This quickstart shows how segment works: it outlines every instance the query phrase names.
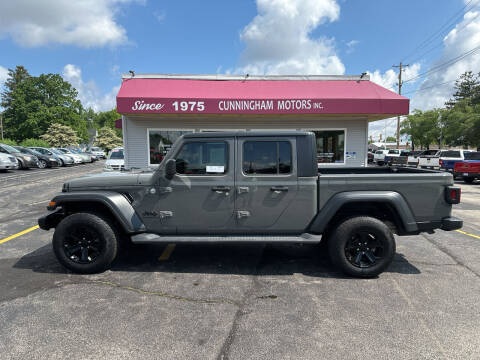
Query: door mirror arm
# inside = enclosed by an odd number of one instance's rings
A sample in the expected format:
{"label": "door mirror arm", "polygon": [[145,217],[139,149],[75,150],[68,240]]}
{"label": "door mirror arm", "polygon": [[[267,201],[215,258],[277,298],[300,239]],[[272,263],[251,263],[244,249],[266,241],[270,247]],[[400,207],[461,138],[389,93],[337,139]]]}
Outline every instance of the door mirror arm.
{"label": "door mirror arm", "polygon": [[176,160],[174,159],[168,159],[165,165],[165,178],[169,180],[173,179],[173,178],[176,173]]}

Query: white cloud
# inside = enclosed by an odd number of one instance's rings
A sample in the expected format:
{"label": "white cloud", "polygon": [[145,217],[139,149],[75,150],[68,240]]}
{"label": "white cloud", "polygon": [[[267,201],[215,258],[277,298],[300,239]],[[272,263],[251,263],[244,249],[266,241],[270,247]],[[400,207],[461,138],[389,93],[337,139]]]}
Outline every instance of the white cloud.
{"label": "white cloud", "polygon": [[334,39],[325,37],[311,38],[312,31],[322,24],[335,21],[339,18],[340,8],[336,0],[257,0],[258,13],[250,23],[242,30],[240,37],[246,46],[241,57],[240,66],[233,71],[237,73],[262,74],[342,74],[346,71],[344,65],[336,54],[334,43]]}
{"label": "white cloud", "polygon": [[[431,109],[437,107],[443,107],[445,102],[452,96],[454,82],[460,75],[466,71],[480,72],[480,51],[472,54],[451,65],[434,72],[427,76],[418,89],[423,91],[419,91],[415,93],[412,99],[411,110],[418,108],[424,110]],[[452,29],[443,40],[444,49],[442,55],[435,61],[431,65],[430,69],[435,70],[434,67],[439,66],[446,62],[459,56],[479,46],[480,42],[480,10],[466,12],[464,16],[463,20]]]}
{"label": "white cloud", "polygon": [[65,44],[83,47],[99,47],[109,45],[117,45],[128,41],[126,31],[123,27],[116,22],[115,16],[119,10],[121,4],[132,2],[143,2],[143,0],[76,0],[72,1],[56,0],[17,0],[13,1],[0,1],[0,35],[7,35],[20,45],[27,47],[35,47],[50,44]]}
{"label": "white cloud", "polygon": [[96,111],[107,111],[115,108],[116,104],[116,95],[120,87],[120,85],[113,87],[110,92],[106,94],[102,94],[102,92],[93,80],[87,81],[88,82],[83,81],[81,69],[77,66],[72,64],[68,64],[64,67],[62,75],[64,79],[70,83],[77,89],[79,98],[85,108],[91,108]]}
{"label": "white cloud", "polygon": [[166,12],[164,11],[155,11],[153,14],[155,18],[156,18],[159,23],[163,23],[166,18]]}
{"label": "white cloud", "polygon": [[355,49],[356,45],[360,42],[357,40],[352,40],[346,43],[347,48],[346,53],[349,54],[353,53]]}
{"label": "white cloud", "polygon": [[4,68],[5,67],[0,66],[0,90],[3,86],[8,77],[8,69]]}

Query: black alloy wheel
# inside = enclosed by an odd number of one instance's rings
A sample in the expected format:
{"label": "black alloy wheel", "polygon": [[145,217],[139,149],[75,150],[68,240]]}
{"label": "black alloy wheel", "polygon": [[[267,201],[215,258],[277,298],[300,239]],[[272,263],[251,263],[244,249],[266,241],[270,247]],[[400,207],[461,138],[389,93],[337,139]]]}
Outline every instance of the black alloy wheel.
{"label": "black alloy wheel", "polygon": [[63,249],[66,257],[68,257],[73,262],[81,264],[87,264],[95,262],[103,250],[103,245],[100,239],[100,234],[95,229],[79,226],[71,230],[73,231],[64,237],[64,245]]}
{"label": "black alloy wheel", "polygon": [[392,262],[395,254],[395,242],[393,234],[390,228],[382,221],[376,218],[365,216],[355,216],[347,219],[337,225],[328,236],[328,247],[330,258],[333,264],[342,271],[347,274],[356,277],[366,278],[376,276],[383,272]]}
{"label": "black alloy wheel", "polygon": [[384,247],[383,243],[380,239],[382,235],[376,234],[372,231],[364,230],[360,230],[353,234],[350,240],[345,245],[344,249],[347,260],[354,266],[361,268],[367,268],[373,266],[384,257]]}
{"label": "black alloy wheel", "polygon": [[91,213],[74,213],[64,218],[57,226],[55,230],[52,243],[54,252],[59,262],[66,268],[76,273],[94,273],[101,272],[109,268],[111,264],[117,256],[119,245],[118,240],[120,237],[111,220],[103,215]]}

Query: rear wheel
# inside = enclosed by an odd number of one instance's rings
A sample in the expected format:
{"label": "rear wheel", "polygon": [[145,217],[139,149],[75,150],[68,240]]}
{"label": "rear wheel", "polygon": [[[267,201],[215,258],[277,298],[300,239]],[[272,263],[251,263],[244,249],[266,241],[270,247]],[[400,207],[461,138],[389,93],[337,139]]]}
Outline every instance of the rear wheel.
{"label": "rear wheel", "polygon": [[114,230],[114,228],[108,220],[95,214],[87,213],[76,213],[69,216],[62,220],[56,228],[53,238],[53,247],[56,257],[63,266],[72,271],[78,273],[94,273],[106,271],[117,256],[118,248],[118,236]]}
{"label": "rear wheel", "polygon": [[38,168],[39,167],[41,169],[43,169],[47,167],[47,162],[44,160],[39,160]]}
{"label": "rear wheel", "polygon": [[474,178],[472,177],[463,177],[464,182],[468,184],[472,184],[474,180]]}
{"label": "rear wheel", "polygon": [[373,277],[378,275],[384,271],[391,263],[395,254],[395,243],[393,235],[388,226],[378,219],[370,217],[353,217],[342,222],[338,226],[332,233],[328,243],[330,257],[334,265],[346,274],[356,277]]}

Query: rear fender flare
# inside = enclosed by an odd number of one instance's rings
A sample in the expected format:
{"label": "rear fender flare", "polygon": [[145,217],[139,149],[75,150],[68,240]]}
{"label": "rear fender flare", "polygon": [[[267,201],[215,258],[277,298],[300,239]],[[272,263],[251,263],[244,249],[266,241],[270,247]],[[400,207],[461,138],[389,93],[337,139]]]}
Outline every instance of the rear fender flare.
{"label": "rear fender flare", "polygon": [[357,202],[369,202],[386,203],[390,205],[395,209],[406,232],[410,233],[414,233],[419,230],[412,212],[404,197],[397,192],[389,191],[353,191],[351,192],[343,192],[335,194],[332,198],[329,199],[325,205],[314,218],[310,226],[310,231],[316,233],[323,233],[327,227],[330,221],[336,214],[339,209],[345,204]]}

